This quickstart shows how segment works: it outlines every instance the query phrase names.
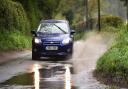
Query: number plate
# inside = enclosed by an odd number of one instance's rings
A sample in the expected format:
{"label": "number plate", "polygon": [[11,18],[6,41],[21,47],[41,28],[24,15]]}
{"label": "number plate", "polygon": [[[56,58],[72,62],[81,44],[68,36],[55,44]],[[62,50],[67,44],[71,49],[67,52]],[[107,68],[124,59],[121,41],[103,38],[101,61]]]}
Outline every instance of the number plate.
{"label": "number plate", "polygon": [[56,46],[46,46],[46,50],[58,50],[58,47]]}

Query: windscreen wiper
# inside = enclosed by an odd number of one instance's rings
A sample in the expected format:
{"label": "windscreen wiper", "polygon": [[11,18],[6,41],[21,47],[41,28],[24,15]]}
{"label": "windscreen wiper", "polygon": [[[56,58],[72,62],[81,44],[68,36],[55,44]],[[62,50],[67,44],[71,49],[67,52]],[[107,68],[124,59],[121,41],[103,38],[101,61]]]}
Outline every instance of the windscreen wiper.
{"label": "windscreen wiper", "polygon": [[55,24],[52,24],[55,26],[60,29],[60,30],[66,34],[68,32],[65,31],[61,28]]}

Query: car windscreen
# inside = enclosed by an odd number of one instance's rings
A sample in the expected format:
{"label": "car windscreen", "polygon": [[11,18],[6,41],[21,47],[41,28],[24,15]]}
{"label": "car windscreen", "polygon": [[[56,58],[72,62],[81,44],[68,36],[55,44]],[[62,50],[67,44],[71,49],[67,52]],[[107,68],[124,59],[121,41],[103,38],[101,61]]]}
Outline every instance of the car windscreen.
{"label": "car windscreen", "polygon": [[60,34],[65,34],[69,33],[69,28],[67,24],[65,23],[41,23],[38,29],[38,33],[39,32],[46,34],[57,34],[55,33]]}

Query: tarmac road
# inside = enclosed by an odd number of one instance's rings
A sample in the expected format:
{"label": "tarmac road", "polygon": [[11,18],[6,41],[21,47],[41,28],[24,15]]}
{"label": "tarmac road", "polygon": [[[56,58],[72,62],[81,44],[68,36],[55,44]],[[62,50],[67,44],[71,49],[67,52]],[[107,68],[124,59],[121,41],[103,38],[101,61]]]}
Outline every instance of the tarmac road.
{"label": "tarmac road", "polygon": [[[21,58],[17,60],[11,61],[0,65],[0,89],[110,89],[110,87],[99,82],[94,78],[92,73],[95,68],[96,64],[96,62],[101,55],[106,51],[109,45],[110,41],[111,40],[104,37],[99,34],[94,34],[96,35],[92,35],[86,38],[86,40],[83,40],[75,42],[74,47],[74,51],[73,58],[68,60],[61,60],[61,58],[56,61],[53,60],[49,61],[48,62],[46,58],[46,61],[39,60],[35,61],[31,60],[31,53],[28,55]],[[116,88],[119,89],[121,88]]]}

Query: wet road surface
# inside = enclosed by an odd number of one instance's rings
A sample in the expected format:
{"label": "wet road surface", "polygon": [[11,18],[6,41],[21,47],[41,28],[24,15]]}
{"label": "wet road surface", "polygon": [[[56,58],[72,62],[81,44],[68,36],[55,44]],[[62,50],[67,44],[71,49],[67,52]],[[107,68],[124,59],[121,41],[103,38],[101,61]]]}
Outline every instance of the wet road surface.
{"label": "wet road surface", "polygon": [[[2,71],[0,71],[1,75],[0,74],[1,78],[0,78],[3,83],[1,83],[1,89],[3,88],[3,89],[7,88],[5,89],[76,89],[73,85],[72,87],[72,82],[71,78],[74,71],[73,70],[72,63],[69,61],[62,61],[58,62],[52,61],[45,62],[39,61],[32,61],[28,59],[29,60],[23,60],[18,63],[16,62],[9,64],[6,67],[2,69],[2,66],[1,69]],[[17,63],[18,65],[18,67],[14,64]],[[12,67],[7,67],[9,66],[11,66]],[[6,80],[6,81],[2,81],[4,80]],[[12,69],[13,68],[15,69]],[[2,73],[3,72],[3,75]]]}
{"label": "wet road surface", "polygon": [[[92,36],[90,36],[84,41],[79,41],[75,42],[74,47],[74,51],[73,58],[68,60],[64,60],[58,59],[58,61],[40,61],[42,60],[32,61],[31,58],[31,54],[25,57],[8,63],[1,65],[0,66],[0,89],[111,89],[109,86],[102,84],[99,82],[94,78],[92,73],[95,68],[97,59],[106,51],[108,46],[110,42],[111,41],[107,39],[98,34]],[[118,89],[122,89],[120,88],[115,88]]]}

